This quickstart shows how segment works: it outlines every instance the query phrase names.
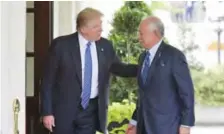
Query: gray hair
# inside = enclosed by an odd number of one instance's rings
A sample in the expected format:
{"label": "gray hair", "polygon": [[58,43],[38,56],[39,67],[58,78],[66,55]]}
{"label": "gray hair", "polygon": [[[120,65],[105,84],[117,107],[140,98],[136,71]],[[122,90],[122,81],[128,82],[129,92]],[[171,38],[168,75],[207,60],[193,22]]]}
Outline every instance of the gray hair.
{"label": "gray hair", "polygon": [[165,32],[164,23],[163,25],[162,21],[158,20],[154,21],[152,21],[149,23],[149,27],[151,31],[158,31],[163,38],[164,35],[164,30]]}

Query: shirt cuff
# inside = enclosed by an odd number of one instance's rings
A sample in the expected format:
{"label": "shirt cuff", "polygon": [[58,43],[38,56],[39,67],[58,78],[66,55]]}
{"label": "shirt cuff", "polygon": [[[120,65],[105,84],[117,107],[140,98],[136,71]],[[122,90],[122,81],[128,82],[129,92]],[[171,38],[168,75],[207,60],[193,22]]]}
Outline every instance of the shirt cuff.
{"label": "shirt cuff", "polygon": [[190,128],[192,126],[182,125],[181,126],[181,127],[185,127]]}
{"label": "shirt cuff", "polygon": [[135,126],[137,126],[137,121],[132,119],[132,121],[131,119],[129,123]]}

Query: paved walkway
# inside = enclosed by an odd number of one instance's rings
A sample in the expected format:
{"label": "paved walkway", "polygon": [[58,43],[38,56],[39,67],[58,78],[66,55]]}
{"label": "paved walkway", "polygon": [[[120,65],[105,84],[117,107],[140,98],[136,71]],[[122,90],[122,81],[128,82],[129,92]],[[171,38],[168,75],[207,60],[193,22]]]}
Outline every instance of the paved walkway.
{"label": "paved walkway", "polygon": [[198,106],[198,104],[195,108],[195,114],[196,122],[196,126],[192,128],[191,134],[224,134],[224,107],[212,107]]}
{"label": "paved walkway", "polygon": [[196,121],[196,125],[201,126],[224,126],[224,107],[212,107],[198,106],[198,104],[195,108],[195,115]]}
{"label": "paved walkway", "polygon": [[192,128],[191,133],[192,134],[224,134],[224,126],[216,127],[204,127],[196,126]]}

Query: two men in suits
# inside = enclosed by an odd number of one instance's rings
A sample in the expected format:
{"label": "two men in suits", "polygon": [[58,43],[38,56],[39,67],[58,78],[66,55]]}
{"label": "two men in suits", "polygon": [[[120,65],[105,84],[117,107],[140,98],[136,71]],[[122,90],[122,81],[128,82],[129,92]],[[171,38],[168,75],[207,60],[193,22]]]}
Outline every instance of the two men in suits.
{"label": "two men in suits", "polygon": [[138,84],[139,88],[139,94],[138,103],[134,112],[126,133],[130,134],[190,134],[190,127],[194,125],[195,120],[194,113],[194,92],[193,85],[188,66],[186,59],[183,53],[174,47],[167,44],[163,41],[164,31],[164,26],[160,19],[151,16],[145,19],[140,23],[139,30],[139,39],[142,45],[146,50],[146,51],[141,54],[139,58]]}
{"label": "two men in suits", "polygon": [[55,134],[95,134],[97,130],[106,133],[107,114],[108,104],[108,92],[110,72],[119,76],[128,77],[136,77],[137,75],[138,65],[126,65],[121,63],[117,57],[111,43],[106,39],[101,37],[102,27],[102,23],[101,18],[103,14],[97,10],[92,8],[86,8],[79,13],[77,19],[77,32],[73,34],[59,37],[53,40],[49,50],[49,54],[41,86],[41,101],[43,121],[44,126]]}

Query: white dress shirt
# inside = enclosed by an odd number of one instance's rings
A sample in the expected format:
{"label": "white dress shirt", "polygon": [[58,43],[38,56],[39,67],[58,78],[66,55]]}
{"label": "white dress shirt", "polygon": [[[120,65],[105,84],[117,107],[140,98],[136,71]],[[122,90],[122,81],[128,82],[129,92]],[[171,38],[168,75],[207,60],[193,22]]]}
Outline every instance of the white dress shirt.
{"label": "white dress shirt", "polygon": [[[90,48],[91,50],[92,66],[92,74],[91,91],[90,98],[94,98],[98,96],[98,58],[97,53],[96,46],[95,42],[91,42]],[[84,82],[84,77],[85,61],[85,53],[87,45],[87,43],[90,41],[86,40],[79,32],[78,36],[80,48],[81,60],[81,62],[82,66],[81,64],[82,76],[82,87],[85,87],[83,86]]]}
{"label": "white dress shirt", "polygon": [[154,58],[159,47],[160,47],[162,40],[162,38],[159,42],[150,49],[148,50],[150,54],[150,65],[151,65]]}
{"label": "white dress shirt", "polygon": [[[161,44],[162,40],[162,39],[155,45],[151,48],[152,49],[146,50],[150,52],[150,65],[151,65],[155,56],[157,51]],[[135,125],[137,125],[137,121],[132,119],[131,121],[130,119],[130,124],[137,126]],[[190,127],[185,125],[184,125],[180,125],[184,127]]]}

